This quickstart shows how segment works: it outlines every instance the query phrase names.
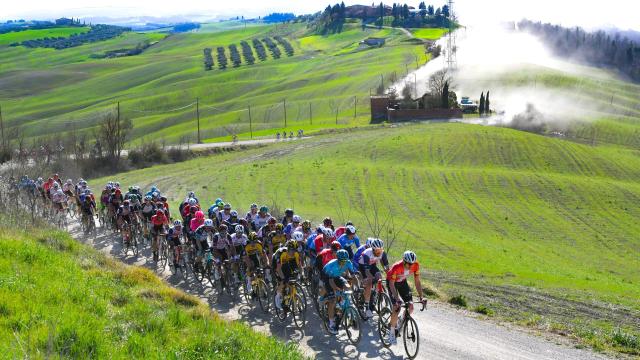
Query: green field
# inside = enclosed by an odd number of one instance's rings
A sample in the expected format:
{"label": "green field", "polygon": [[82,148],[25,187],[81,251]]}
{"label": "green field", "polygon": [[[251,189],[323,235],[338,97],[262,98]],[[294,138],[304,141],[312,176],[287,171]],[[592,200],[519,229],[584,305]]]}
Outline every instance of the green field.
{"label": "green field", "polygon": [[428,40],[436,40],[448,33],[448,29],[440,28],[423,28],[419,29],[409,29],[416,38]]}
{"label": "green field", "polygon": [[65,233],[40,229],[16,233],[16,227],[0,227],[0,350],[5,358],[91,358],[118,359],[147,358],[296,359],[303,357],[292,345],[284,345],[273,338],[255,333],[247,326],[237,322],[229,323],[220,319],[200,300],[168,286],[147,269],[124,265],[87,246],[78,243]]}
{"label": "green field", "polygon": [[[610,318],[603,312],[598,327],[615,324],[633,330],[640,318],[640,275],[638,271],[640,247],[640,207],[640,158],[636,150],[623,147],[589,146],[508,129],[459,124],[429,124],[343,133],[243,152],[204,158],[178,164],[158,167],[117,175],[116,179],[125,184],[158,185],[176,201],[193,189],[207,205],[219,196],[243,212],[253,202],[289,207],[317,223],[328,214],[339,222],[352,219],[365,237],[371,234],[362,211],[370,211],[372,201],[395,214],[395,223],[404,226],[392,251],[395,260],[406,247],[415,250],[427,271],[426,280],[437,283],[451,295],[462,292],[471,298],[479,290],[456,285],[452,280],[486,286],[495,290],[486,301],[492,308],[509,307],[497,301],[497,294],[506,289],[537,289],[559,301],[613,304],[629,310],[628,317]],[[573,321],[594,321],[578,311]],[[92,181],[94,189],[106,182],[107,178]],[[520,301],[514,294],[509,300]]]}
{"label": "green field", "polygon": [[[185,136],[195,139],[195,106],[175,111],[168,111],[191,104],[199,97],[203,139],[220,138],[234,132],[247,135],[249,128],[248,108],[250,104],[254,131],[284,127],[284,99],[287,104],[287,126],[296,128],[309,126],[362,125],[369,121],[368,96],[382,80],[389,86],[391,74],[395,72],[398,77],[405,72],[407,63],[410,68],[427,61],[423,45],[406,42],[407,37],[400,30],[370,29],[363,31],[356,25],[349,24],[343,33],[326,37],[310,35],[304,24],[276,24],[221,31],[206,24],[200,32],[171,35],[145,51],[142,55],[124,58],[96,60],[88,58],[90,54],[134,46],[146,40],[156,40],[164,35],[155,33],[129,33],[119,38],[60,51],[48,49],[1,48],[0,95],[5,123],[10,127],[22,124],[27,137],[38,137],[66,131],[71,127],[89,132],[104,111],[113,110],[119,100],[123,116],[134,120],[133,140],[152,137],[175,141]],[[214,55],[215,69],[206,73],[203,68],[203,48],[220,46],[237,45],[240,41],[278,35],[290,40],[296,55],[277,60],[270,58],[251,66],[244,65],[220,71]],[[363,51],[354,51],[360,41],[371,36],[386,36],[388,41],[384,47]]]}
{"label": "green field", "polygon": [[58,28],[45,29],[29,30],[0,34],[0,47],[14,43],[19,43],[23,41],[30,40],[41,39],[47,37],[68,37],[73,34],[85,33],[91,29],[88,27],[56,27]]}

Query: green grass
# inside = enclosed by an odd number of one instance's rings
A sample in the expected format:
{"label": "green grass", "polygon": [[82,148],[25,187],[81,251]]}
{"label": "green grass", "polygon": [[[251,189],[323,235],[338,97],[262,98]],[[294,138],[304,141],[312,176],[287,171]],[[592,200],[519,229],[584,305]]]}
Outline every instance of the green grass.
{"label": "green grass", "polygon": [[[132,139],[135,143],[145,137],[164,138],[171,142],[185,136],[195,139],[195,107],[173,112],[163,111],[184,106],[199,98],[203,138],[210,139],[228,136],[230,132],[246,134],[250,131],[247,104],[251,105],[254,130],[276,129],[284,125],[283,99],[287,99],[287,121],[290,126],[301,127],[309,123],[309,103],[311,103],[314,126],[335,126],[335,114],[337,109],[339,124],[353,126],[366,124],[369,119],[368,95],[379,83],[381,74],[388,85],[391,72],[404,73],[406,64],[414,64],[416,55],[423,64],[427,59],[421,46],[404,42],[407,36],[398,30],[361,29],[356,25],[347,25],[343,33],[330,36],[309,36],[304,24],[277,24],[211,32],[207,30],[194,33],[171,35],[138,56],[113,59],[91,60],[88,55],[126,47],[164,35],[152,33],[129,33],[116,39],[58,51],[49,49],[1,48],[0,60],[3,64],[0,74],[0,98],[7,127],[23,125],[26,137],[40,137],[69,130],[70,123],[78,130],[89,133],[102,112],[115,109],[115,101],[120,101],[122,115],[133,119],[135,129]],[[203,47],[226,46],[256,37],[274,36],[279,34],[289,39],[295,50],[295,56],[261,62],[235,69],[203,71]],[[383,48],[357,52],[343,52],[369,36],[386,36],[388,41]],[[354,118],[353,95],[358,98],[358,110]]]}
{"label": "green grass", "polygon": [[417,29],[409,29],[416,38],[428,40],[436,40],[448,33],[448,29],[444,28],[421,28]]}
{"label": "green grass", "polygon": [[0,34],[0,46],[7,45],[17,42],[18,43],[28,40],[42,39],[46,37],[68,37],[73,34],[83,33],[89,31],[90,27],[55,27],[57,28],[45,29],[29,30]]}
{"label": "green grass", "polygon": [[168,286],[147,269],[124,265],[111,259],[91,248],[78,243],[65,233],[43,229],[20,232],[14,228],[1,227],[0,232],[0,350],[5,358],[92,358],[99,359],[163,358],[174,359],[194,358],[255,359],[295,359],[303,357],[293,346],[280,343],[274,338],[255,333],[247,326],[237,322],[225,322],[219,318],[200,300]]}

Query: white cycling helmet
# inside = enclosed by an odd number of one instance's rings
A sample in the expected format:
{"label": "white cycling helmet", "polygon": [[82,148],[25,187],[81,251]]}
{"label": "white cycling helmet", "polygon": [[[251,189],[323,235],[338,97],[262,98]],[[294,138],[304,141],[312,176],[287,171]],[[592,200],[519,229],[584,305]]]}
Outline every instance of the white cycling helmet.
{"label": "white cycling helmet", "polygon": [[197,205],[197,201],[193,198],[189,198],[188,203],[190,206],[194,206]]}
{"label": "white cycling helmet", "polygon": [[304,241],[304,235],[302,232],[298,231],[297,231],[293,233],[291,239],[298,242]]}
{"label": "white cycling helmet", "polygon": [[72,184],[73,183],[72,179],[67,179],[66,182],[68,184]]}
{"label": "white cycling helmet", "polygon": [[233,217],[238,217],[238,212],[236,210],[232,210],[230,213],[230,216]]}
{"label": "white cycling helmet", "polygon": [[405,251],[403,255],[403,260],[408,263],[412,264],[416,262],[417,261],[417,257],[415,253],[412,251]]}
{"label": "white cycling helmet", "polygon": [[292,221],[298,223],[300,223],[302,220],[300,216],[299,215],[295,215],[292,217]]}
{"label": "white cycling helmet", "polygon": [[213,220],[211,219],[205,219],[203,226],[212,227],[213,227]]}
{"label": "white cycling helmet", "polygon": [[327,237],[334,237],[334,231],[330,228],[326,227],[322,229],[323,235]]}
{"label": "white cycling helmet", "polygon": [[181,220],[175,220],[173,223],[174,226],[182,226],[182,224]]}
{"label": "white cycling helmet", "polygon": [[371,239],[371,247],[374,249],[382,249],[384,245],[382,240],[375,238],[373,239]]}
{"label": "white cycling helmet", "polygon": [[356,229],[353,225],[349,225],[347,226],[346,227],[346,234],[351,235],[349,234],[354,234],[356,233]]}
{"label": "white cycling helmet", "polygon": [[244,232],[244,228],[243,225],[236,225],[235,228],[235,232],[238,233],[242,233]]}

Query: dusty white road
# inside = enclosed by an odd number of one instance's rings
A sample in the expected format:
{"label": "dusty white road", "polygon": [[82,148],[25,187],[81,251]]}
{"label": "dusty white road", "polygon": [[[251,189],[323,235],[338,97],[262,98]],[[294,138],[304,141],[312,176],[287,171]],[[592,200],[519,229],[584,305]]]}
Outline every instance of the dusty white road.
{"label": "dusty white road", "polygon": [[[119,241],[112,235],[104,235],[99,232],[96,238],[87,238],[80,233],[77,225],[72,225],[71,232],[74,237],[117,259],[129,264],[150,268],[169,283],[208,302],[213,309],[226,319],[243,321],[256,330],[279,337],[283,340],[297,343],[305,354],[320,359],[402,359],[405,355],[400,338],[397,345],[389,349],[384,348],[380,345],[374,320],[364,324],[362,338],[357,347],[349,344],[344,334],[339,334],[337,338],[332,338],[323,331],[312,304],[307,305],[307,324],[303,331],[295,329],[290,318],[283,323],[272,316],[262,312],[257,303],[250,304],[238,298],[233,301],[227,294],[219,295],[208,285],[203,285],[192,276],[184,277],[180,274],[172,274],[168,269],[161,271],[151,259],[150,249],[146,248],[136,258],[131,253],[124,255]],[[572,360],[605,359],[608,357],[587,350],[574,348],[569,345],[561,345],[510,326],[499,325],[492,322],[475,318],[441,303],[429,303],[427,310],[414,313],[419,325],[420,335],[420,348],[417,359],[549,359]]]}

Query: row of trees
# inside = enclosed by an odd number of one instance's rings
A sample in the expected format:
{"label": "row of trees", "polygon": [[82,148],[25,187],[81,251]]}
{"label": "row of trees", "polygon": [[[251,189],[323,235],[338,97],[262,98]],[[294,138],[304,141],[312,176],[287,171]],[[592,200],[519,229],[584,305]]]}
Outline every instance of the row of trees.
{"label": "row of trees", "polygon": [[272,13],[268,15],[263,17],[262,20],[267,23],[272,23],[287,22],[292,21],[296,19],[296,16],[292,13]]}
{"label": "row of trees", "polygon": [[538,36],[559,56],[572,58],[592,65],[613,68],[621,72],[637,82],[640,82],[640,44],[627,38],[617,35],[613,36],[602,31],[590,33],[578,27],[571,29],[560,26],[524,20],[517,24],[520,31],[528,31]]}
{"label": "row of trees", "polygon": [[128,56],[133,56],[141,54],[145,50],[149,47],[154,44],[148,40],[137,44],[136,47],[127,49],[127,48],[120,49],[114,50],[110,50],[103,53],[95,53],[90,55],[91,58],[101,59],[106,58],[112,58]]}
{"label": "row of trees", "polygon": [[347,16],[346,11],[346,7],[343,1],[339,4],[331,5],[327,6],[321,14],[316,20],[316,32],[317,32],[323,35],[334,33],[340,33],[343,29],[344,24]]}
{"label": "row of trees", "polygon": [[248,65],[253,65],[255,62],[255,58],[251,47],[248,43],[248,42],[243,40],[242,42],[241,40],[241,45],[244,58]]}
{"label": "row of trees", "polygon": [[20,43],[12,43],[11,46],[17,46],[21,45],[30,48],[42,47],[47,48],[62,49],[79,46],[88,43],[111,39],[121,35],[123,33],[132,30],[129,28],[110,25],[104,25],[100,24],[91,27],[90,31],[84,33],[74,34],[67,38],[61,37],[56,37],[31,40],[27,40]]}
{"label": "row of trees", "polygon": [[490,103],[490,91],[487,91],[486,96],[485,95],[483,91],[481,94],[478,111],[480,115],[480,116],[489,115],[491,114]]}
{"label": "row of trees", "polygon": [[229,45],[230,54],[231,62],[233,63],[233,67],[239,67],[241,64],[241,59],[240,54],[235,44],[230,44],[232,45]]}
{"label": "row of trees", "polygon": [[212,70],[212,69],[214,65],[214,61],[212,55],[212,49],[210,48],[206,48],[203,50],[204,54],[204,63],[205,71],[207,71]]}
{"label": "row of trees", "polygon": [[178,24],[173,26],[173,32],[178,32],[176,33],[184,32],[188,32],[200,28],[200,24],[198,23],[181,23],[183,24]]}
{"label": "row of trees", "polygon": [[274,38],[284,49],[286,54],[290,57],[294,55],[294,49],[290,43],[284,38],[280,36],[275,36]]}
{"label": "row of trees", "polygon": [[226,69],[227,65],[228,64],[224,47],[217,47],[217,55],[218,65],[221,70]]}
{"label": "row of trees", "polygon": [[[391,8],[390,14],[393,18],[391,25],[395,27],[413,27],[417,28],[426,27],[449,27],[452,21],[449,6],[445,5],[441,8],[435,8],[431,5],[426,5],[423,1],[419,5],[419,12],[412,11],[413,8],[406,4],[394,3]],[[387,13],[386,6],[381,2],[378,6],[378,17],[376,21],[376,25],[380,26],[384,25],[384,18]],[[368,20],[363,18],[363,23]]]}
{"label": "row of trees", "polygon": [[[273,37],[278,43],[274,42],[273,39],[268,37],[261,40],[257,38],[252,39],[253,47],[260,61],[264,61],[268,58],[264,44],[268,47],[271,54],[274,59],[279,59],[282,54],[278,44],[283,48],[287,56],[294,56],[294,49],[290,43],[284,38],[280,36]],[[246,64],[251,65],[255,64],[255,59],[253,51],[250,44],[246,41],[241,41],[240,45],[242,49],[242,53]],[[233,67],[239,67],[243,61],[236,43],[229,46],[229,57]],[[217,61],[219,69],[226,69],[228,64],[226,52],[224,47],[217,47]],[[205,48],[203,51],[205,71],[212,70],[214,65],[214,61],[211,48]]]}
{"label": "row of trees", "polygon": [[277,45],[276,44],[271,38],[268,37],[261,40],[267,45],[271,54],[274,59],[279,59],[281,56],[281,52]]}

